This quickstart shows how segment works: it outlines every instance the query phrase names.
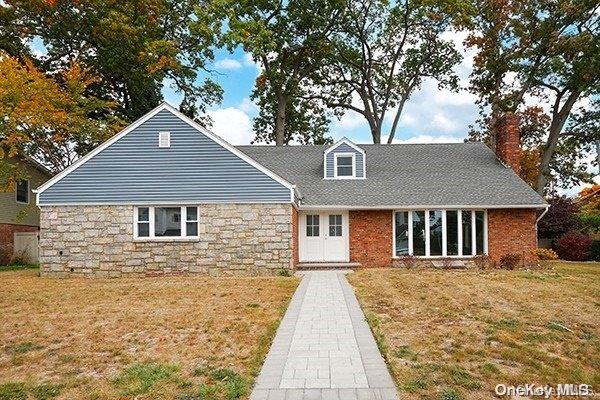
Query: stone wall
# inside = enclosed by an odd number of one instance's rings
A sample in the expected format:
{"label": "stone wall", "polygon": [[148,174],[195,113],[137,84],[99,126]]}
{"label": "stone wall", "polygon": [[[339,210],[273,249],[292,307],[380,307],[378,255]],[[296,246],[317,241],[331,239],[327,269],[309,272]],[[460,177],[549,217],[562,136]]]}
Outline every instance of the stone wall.
{"label": "stone wall", "polygon": [[43,206],[41,212],[40,259],[42,274],[46,276],[61,276],[76,275],[106,277],[129,275],[145,276],[151,275],[195,273],[217,275],[229,274],[240,275],[259,275],[274,274],[279,270],[292,268],[292,213],[290,204],[200,204],[199,239],[191,241],[170,241],[164,242],[133,240],[133,206]]}
{"label": "stone wall", "polygon": [[350,248],[350,262],[360,262],[364,267],[387,267],[392,265],[392,214],[391,210],[352,210],[349,212]]}

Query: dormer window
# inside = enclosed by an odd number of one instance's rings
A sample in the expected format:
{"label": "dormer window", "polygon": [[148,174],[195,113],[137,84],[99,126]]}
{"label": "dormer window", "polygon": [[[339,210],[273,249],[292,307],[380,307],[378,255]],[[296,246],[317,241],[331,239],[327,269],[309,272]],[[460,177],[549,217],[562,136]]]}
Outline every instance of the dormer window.
{"label": "dormer window", "polygon": [[355,157],[354,153],[344,154],[346,153],[339,153],[334,155],[335,159],[335,167],[334,169],[336,178],[342,178],[355,177]]}
{"label": "dormer window", "polygon": [[366,179],[366,158],[364,150],[346,138],[342,139],[325,150],[324,155],[324,170],[323,175],[324,179]]}

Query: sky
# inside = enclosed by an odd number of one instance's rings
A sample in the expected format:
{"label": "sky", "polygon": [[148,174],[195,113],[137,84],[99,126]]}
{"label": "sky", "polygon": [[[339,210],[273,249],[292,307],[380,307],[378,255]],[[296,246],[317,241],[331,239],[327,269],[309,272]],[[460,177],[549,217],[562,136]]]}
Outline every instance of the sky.
{"label": "sky", "polygon": [[[462,142],[466,136],[470,125],[474,124],[479,112],[475,103],[476,97],[464,89],[457,93],[438,89],[436,82],[432,79],[424,82],[422,86],[408,101],[403,111],[394,142],[401,143],[437,143]],[[249,98],[256,78],[260,72],[260,66],[253,62],[251,56],[238,49],[232,55],[225,50],[217,50],[214,64],[210,65],[216,72],[210,77],[220,84],[224,91],[223,103],[209,111],[214,123],[211,130],[233,144],[249,144],[253,137],[252,128],[252,119],[259,111]],[[358,143],[372,143],[371,135],[364,117],[356,112],[348,111],[340,120],[333,118],[330,128],[330,134],[334,140],[346,137]],[[447,38],[453,41],[457,47],[462,50],[464,60],[454,68],[461,80],[462,87],[466,88],[472,67],[473,53],[464,49],[462,42],[466,34],[461,33],[448,33]],[[169,82],[165,82],[164,94],[165,100],[176,106],[180,103],[181,97],[170,87]],[[395,113],[388,112],[387,129]]]}

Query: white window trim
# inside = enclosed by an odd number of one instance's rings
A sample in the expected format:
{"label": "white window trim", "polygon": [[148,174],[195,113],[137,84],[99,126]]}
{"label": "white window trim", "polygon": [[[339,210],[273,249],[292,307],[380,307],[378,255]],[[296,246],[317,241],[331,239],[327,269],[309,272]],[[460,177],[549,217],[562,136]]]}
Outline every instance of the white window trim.
{"label": "white window trim", "polygon": [[[471,258],[476,256],[476,223],[475,219],[477,211],[483,211],[484,215],[483,226],[483,254],[489,255],[488,242],[488,213],[487,209],[472,209],[468,210],[460,209],[442,209],[442,227],[443,237],[442,248],[442,256],[430,256],[430,234],[429,219],[430,211],[440,210],[440,208],[433,209],[424,209],[420,210],[408,209],[398,209],[392,211],[392,258],[397,259],[403,256],[396,256],[396,212],[408,212],[408,235],[409,255],[413,255],[414,251],[413,246],[413,242],[412,215],[413,211],[424,211],[425,219],[425,256],[416,256],[414,257],[425,259],[454,258]],[[447,255],[447,240],[446,236],[447,228],[447,220],[446,211],[453,210],[458,211],[458,255]],[[471,242],[472,254],[467,255],[463,255],[462,212],[469,212],[471,215]]]}
{"label": "white window trim", "polygon": [[25,202],[21,201],[19,201],[18,196],[18,183],[15,187],[15,199],[16,203],[21,204],[30,204],[30,181],[27,179],[21,181],[25,181],[27,185],[26,196],[26,200]]}
{"label": "white window trim", "polygon": [[[356,154],[354,153],[334,153],[334,178],[337,179],[356,179]],[[351,157],[352,159],[352,175],[350,176],[338,176],[338,168],[337,170],[338,164],[337,166],[338,161],[337,161],[339,157]]]}
{"label": "white window trim", "polygon": [[[181,211],[180,228],[181,226],[181,236],[155,236],[155,208],[159,208],[166,207],[173,208],[173,205],[160,205],[152,206],[144,205],[142,206],[135,206],[133,209],[133,237],[134,241],[155,241],[159,242],[182,241],[198,241],[200,232],[199,209],[198,205],[180,205]],[[187,232],[187,222],[195,222],[198,224],[197,235],[193,236],[186,236]],[[149,221],[138,221],[138,208],[149,208]],[[147,223],[149,224],[149,236],[138,236],[138,223]],[[197,211],[196,215],[197,219],[189,221],[187,219],[187,207],[196,207]]]}

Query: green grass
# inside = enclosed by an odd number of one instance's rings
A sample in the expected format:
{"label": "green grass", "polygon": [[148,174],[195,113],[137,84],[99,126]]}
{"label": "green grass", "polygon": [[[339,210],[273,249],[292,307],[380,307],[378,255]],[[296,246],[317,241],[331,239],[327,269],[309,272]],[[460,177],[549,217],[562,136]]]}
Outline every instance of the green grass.
{"label": "green grass", "polygon": [[200,386],[196,393],[187,394],[188,398],[195,399],[193,396],[197,395],[199,399],[218,399],[225,398],[229,400],[236,400],[241,398],[248,394],[250,386],[248,381],[243,376],[228,368],[219,368],[208,365],[201,365],[194,369],[193,375],[207,378],[207,383]]}
{"label": "green grass", "polygon": [[39,268],[39,264],[27,264],[23,265],[17,264],[15,265],[0,265],[0,272],[7,271],[13,271],[29,269],[35,269]]}
{"label": "green grass", "polygon": [[41,400],[49,400],[53,399],[59,395],[63,387],[62,385],[55,384],[48,382],[33,386],[28,385],[22,382],[8,382],[0,385],[0,400],[26,400],[30,399]]}
{"label": "green grass", "polygon": [[113,382],[119,389],[123,396],[137,396],[147,393],[152,389],[154,385],[161,381],[167,381],[174,378],[179,370],[179,367],[172,364],[146,363],[139,363],[130,366],[125,369],[115,378]]}

